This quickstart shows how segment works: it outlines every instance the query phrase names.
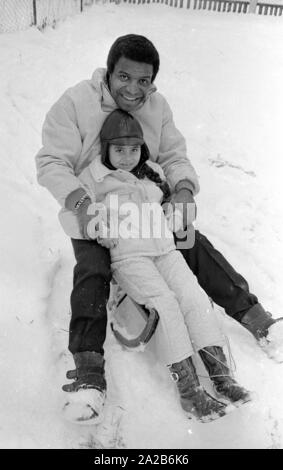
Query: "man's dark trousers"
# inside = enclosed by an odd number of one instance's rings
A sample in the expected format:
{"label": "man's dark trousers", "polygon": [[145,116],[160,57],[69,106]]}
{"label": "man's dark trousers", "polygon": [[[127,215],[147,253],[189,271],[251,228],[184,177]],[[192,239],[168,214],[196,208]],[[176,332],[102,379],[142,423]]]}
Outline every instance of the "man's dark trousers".
{"label": "man's dark trousers", "polygon": [[[107,319],[106,305],[109,295],[111,275],[109,251],[94,241],[71,239],[77,264],[74,269],[74,283],[71,298],[71,304],[72,316],[70,324],[69,343],[69,348],[72,353],[84,351],[95,351],[104,354],[103,345],[105,340]],[[248,283],[241,275],[237,273],[221,254],[213,246],[203,234],[196,230],[195,235],[195,243],[192,249],[180,250],[190,268],[196,276],[200,285],[211,299],[217,304],[223,307],[228,315],[240,321],[246,312],[256,305],[261,307],[256,296],[250,293]]]}

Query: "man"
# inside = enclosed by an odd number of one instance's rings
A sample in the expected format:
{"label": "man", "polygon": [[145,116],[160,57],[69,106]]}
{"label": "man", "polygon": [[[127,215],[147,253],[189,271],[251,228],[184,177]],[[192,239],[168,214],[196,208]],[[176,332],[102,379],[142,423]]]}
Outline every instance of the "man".
{"label": "man", "polygon": [[[107,69],[96,69],[91,80],[86,80],[67,90],[53,106],[47,115],[43,128],[43,146],[36,157],[38,181],[49,190],[62,206],[60,218],[67,234],[66,214],[71,211],[76,215],[80,230],[80,238],[71,239],[77,263],[74,270],[74,283],[71,299],[72,313],[69,336],[69,348],[74,358],[76,370],[68,374],[67,378],[75,378],[74,382],[62,388],[67,392],[81,392],[86,388],[91,390],[93,399],[89,407],[91,414],[86,419],[99,417],[106,390],[104,371],[103,345],[105,340],[107,319],[106,308],[111,277],[109,251],[95,241],[89,240],[86,229],[91,217],[87,212],[92,198],[81,185],[77,176],[100,152],[99,134],[102,124],[109,113],[118,107],[133,114],[140,122],[152,158],[161,165],[173,194],[173,204],[194,204],[194,196],[199,190],[197,176],[187,157],[185,140],[175,126],[170,108],[163,96],[156,91],[154,81],[159,69],[159,55],[153,44],[145,37],[132,34],[118,38],[111,47],[107,61]],[[251,294],[247,283],[201,233],[196,231],[194,248],[181,250],[188,264],[197,277],[200,284],[210,297],[230,315],[248,329],[257,340],[268,335],[268,328],[276,322],[260,305],[255,295]],[[184,226],[193,221],[185,211]]]}

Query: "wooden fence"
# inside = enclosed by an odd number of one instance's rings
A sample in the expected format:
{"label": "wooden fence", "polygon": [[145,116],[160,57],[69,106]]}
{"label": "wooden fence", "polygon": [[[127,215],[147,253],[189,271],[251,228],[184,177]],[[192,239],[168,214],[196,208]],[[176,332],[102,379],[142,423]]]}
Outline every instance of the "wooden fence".
{"label": "wooden fence", "polygon": [[199,10],[207,10],[220,12],[249,13],[253,13],[263,15],[268,15],[281,16],[283,12],[283,5],[236,0],[203,0],[110,0],[110,2],[114,2],[117,4],[124,2],[136,4],[157,3],[165,4],[172,7]]}

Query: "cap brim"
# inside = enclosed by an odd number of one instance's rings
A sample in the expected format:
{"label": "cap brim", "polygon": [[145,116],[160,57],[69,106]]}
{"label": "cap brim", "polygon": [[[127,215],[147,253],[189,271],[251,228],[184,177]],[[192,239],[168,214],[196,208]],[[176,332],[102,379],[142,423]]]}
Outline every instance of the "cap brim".
{"label": "cap brim", "polygon": [[118,138],[112,139],[107,142],[110,144],[114,144],[123,146],[130,145],[142,145],[144,144],[144,140],[138,137],[122,137]]}

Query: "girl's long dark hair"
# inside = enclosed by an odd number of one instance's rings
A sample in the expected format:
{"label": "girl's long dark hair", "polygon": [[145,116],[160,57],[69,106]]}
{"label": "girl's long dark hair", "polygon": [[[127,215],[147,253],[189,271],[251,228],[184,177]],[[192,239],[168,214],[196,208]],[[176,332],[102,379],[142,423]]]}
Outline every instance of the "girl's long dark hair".
{"label": "girl's long dark hair", "polygon": [[167,182],[161,179],[160,175],[154,170],[145,162],[141,165],[136,167],[136,169],[132,170],[132,172],[138,179],[142,179],[147,178],[152,181],[160,188],[163,193],[163,201],[161,202],[164,202],[169,199],[169,198],[171,194],[169,186]]}

